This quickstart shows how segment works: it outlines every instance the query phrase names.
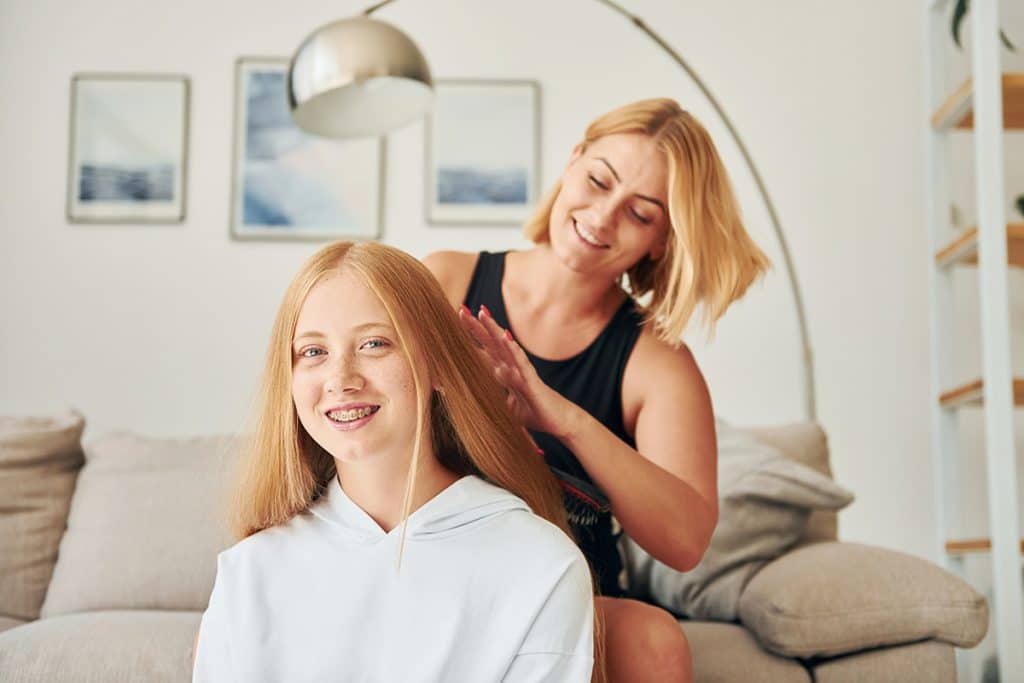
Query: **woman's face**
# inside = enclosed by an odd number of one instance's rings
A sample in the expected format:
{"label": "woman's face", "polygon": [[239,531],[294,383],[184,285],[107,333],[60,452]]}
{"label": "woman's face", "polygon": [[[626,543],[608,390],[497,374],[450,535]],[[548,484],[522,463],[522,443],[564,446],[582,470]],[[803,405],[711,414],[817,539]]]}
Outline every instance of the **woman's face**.
{"label": "woman's face", "polygon": [[563,174],[561,189],[553,205],[549,227],[550,242],[553,250],[574,271],[592,273],[614,279],[648,255],[657,260],[663,253],[669,222],[667,196],[667,167],[664,155],[648,136],[639,134],[615,134],[599,138],[584,150],[578,147]]}
{"label": "woman's face", "polygon": [[417,403],[412,369],[400,347],[396,331],[381,301],[354,274],[343,272],[329,277],[314,287],[301,308],[292,345],[293,378],[292,395],[299,420],[310,436],[338,461],[346,463],[388,459],[394,464],[405,462],[411,455],[415,434]]}

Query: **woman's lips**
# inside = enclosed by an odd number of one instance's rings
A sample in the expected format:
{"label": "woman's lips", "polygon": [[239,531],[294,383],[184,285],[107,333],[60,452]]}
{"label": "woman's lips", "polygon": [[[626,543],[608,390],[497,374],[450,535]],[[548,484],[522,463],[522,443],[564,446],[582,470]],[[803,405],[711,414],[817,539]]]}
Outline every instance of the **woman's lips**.
{"label": "woman's lips", "polygon": [[[609,248],[609,245],[604,244],[588,231],[584,232],[575,219],[572,219],[573,232],[579,241],[591,249],[600,250],[604,250]],[[598,244],[593,243],[598,241]],[[590,241],[592,238],[594,242]]]}

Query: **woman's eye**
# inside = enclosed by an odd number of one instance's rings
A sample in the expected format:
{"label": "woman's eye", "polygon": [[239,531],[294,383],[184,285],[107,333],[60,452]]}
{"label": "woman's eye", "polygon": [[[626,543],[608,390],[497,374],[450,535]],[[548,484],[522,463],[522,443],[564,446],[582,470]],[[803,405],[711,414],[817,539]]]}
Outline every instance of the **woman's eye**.
{"label": "woman's eye", "polygon": [[648,224],[652,222],[652,219],[647,217],[636,211],[632,210],[634,217],[643,224]]}
{"label": "woman's eye", "polygon": [[372,339],[367,341],[363,344],[361,348],[375,349],[382,348],[388,345],[388,341],[381,339]]}
{"label": "woman's eye", "polygon": [[305,358],[311,358],[322,354],[323,350],[319,348],[313,347],[308,347],[299,351],[299,356]]}
{"label": "woman's eye", "polygon": [[592,184],[598,187],[603,190],[608,189],[607,185],[598,180],[595,176],[589,175],[588,177]]}

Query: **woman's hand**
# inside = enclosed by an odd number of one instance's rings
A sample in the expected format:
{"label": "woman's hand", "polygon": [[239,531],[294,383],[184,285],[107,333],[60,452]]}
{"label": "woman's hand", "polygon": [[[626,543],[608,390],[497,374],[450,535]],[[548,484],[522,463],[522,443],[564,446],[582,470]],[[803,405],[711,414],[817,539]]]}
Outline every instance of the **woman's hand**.
{"label": "woman's hand", "polygon": [[526,354],[510,333],[497,324],[486,307],[482,306],[478,317],[474,317],[467,307],[462,306],[459,311],[459,318],[463,326],[480,346],[485,360],[492,367],[495,376],[508,392],[508,405],[529,429],[546,432],[558,437],[566,428],[566,417],[572,404],[542,381]]}

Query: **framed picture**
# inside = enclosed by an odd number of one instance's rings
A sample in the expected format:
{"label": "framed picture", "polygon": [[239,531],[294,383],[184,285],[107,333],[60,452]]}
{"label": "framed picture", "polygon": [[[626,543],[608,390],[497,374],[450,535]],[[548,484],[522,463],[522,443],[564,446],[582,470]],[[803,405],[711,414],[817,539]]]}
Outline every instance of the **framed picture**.
{"label": "framed picture", "polygon": [[233,164],[231,235],[239,239],[295,239],[322,240],[342,238],[371,239],[379,236],[383,169],[383,138],[336,140],[320,138],[305,133],[292,121],[286,92],[288,60],[281,58],[242,58],[236,62],[236,109]]}
{"label": "framed picture", "polygon": [[538,82],[522,80],[438,80],[436,84],[435,110],[429,120],[426,150],[426,219],[431,224],[503,225],[523,223],[536,201],[538,190],[540,89]]}
{"label": "framed picture", "polygon": [[71,103],[68,180],[66,208],[69,221],[79,223],[175,223],[184,220],[189,96],[189,79],[176,75],[78,74],[71,79]]}

